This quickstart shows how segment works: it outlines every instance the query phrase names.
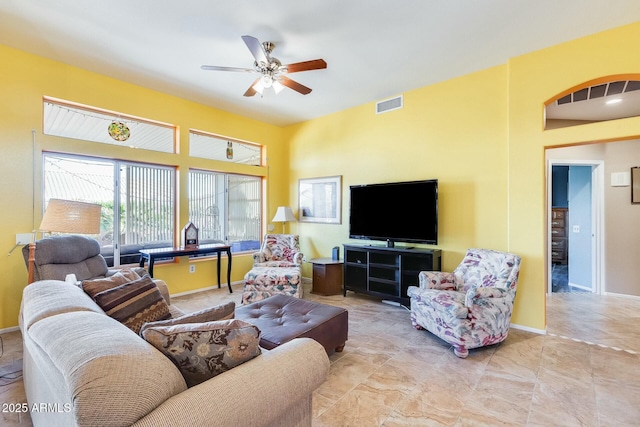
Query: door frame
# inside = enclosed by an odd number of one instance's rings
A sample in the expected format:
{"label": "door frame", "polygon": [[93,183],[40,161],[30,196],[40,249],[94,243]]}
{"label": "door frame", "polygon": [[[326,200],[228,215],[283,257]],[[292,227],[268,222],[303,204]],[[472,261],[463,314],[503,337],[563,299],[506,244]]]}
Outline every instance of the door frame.
{"label": "door frame", "polygon": [[596,294],[601,295],[606,292],[604,277],[605,279],[604,237],[604,160],[582,160],[548,159],[547,164],[547,207],[546,211],[547,223],[547,293],[549,296],[552,292],[552,282],[551,229],[552,207],[552,166],[592,166],[592,200],[591,206],[592,214],[591,244],[592,270],[592,292]]}

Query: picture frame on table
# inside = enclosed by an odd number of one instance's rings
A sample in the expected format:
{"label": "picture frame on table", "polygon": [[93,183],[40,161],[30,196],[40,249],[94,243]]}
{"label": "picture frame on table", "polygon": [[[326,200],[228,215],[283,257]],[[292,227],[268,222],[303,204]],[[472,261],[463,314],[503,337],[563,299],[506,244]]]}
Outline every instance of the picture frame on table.
{"label": "picture frame on table", "polygon": [[298,221],[303,222],[308,222],[334,224],[341,224],[342,211],[341,206],[342,180],[342,176],[328,176],[330,177],[309,178],[299,179],[299,210]]}

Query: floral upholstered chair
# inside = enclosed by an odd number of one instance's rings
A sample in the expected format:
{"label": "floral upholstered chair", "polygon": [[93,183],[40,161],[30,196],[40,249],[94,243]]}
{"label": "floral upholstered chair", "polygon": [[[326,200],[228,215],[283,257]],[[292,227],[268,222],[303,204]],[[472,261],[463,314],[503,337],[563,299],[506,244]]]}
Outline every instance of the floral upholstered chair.
{"label": "floral upholstered chair", "polygon": [[462,261],[453,272],[419,272],[419,287],[413,286],[407,288],[411,303],[411,323],[418,329],[425,329],[452,345],[456,356],[463,358],[468,357],[468,350],[501,342],[507,337],[515,297],[520,265],[520,257],[514,254],[484,249],[469,249]]}
{"label": "floral upholstered chair", "polygon": [[266,234],[261,249],[257,252],[253,254],[254,263],[254,267],[286,267],[301,266],[304,255],[300,252],[299,236],[291,234]]}

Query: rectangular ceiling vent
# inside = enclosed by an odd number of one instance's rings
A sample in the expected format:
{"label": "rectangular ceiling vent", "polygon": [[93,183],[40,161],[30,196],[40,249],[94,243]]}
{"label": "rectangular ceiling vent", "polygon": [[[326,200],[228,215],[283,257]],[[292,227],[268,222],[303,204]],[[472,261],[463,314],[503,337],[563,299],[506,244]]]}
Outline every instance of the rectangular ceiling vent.
{"label": "rectangular ceiling vent", "polygon": [[382,101],[376,103],[376,114],[379,114],[399,109],[403,108],[403,95]]}

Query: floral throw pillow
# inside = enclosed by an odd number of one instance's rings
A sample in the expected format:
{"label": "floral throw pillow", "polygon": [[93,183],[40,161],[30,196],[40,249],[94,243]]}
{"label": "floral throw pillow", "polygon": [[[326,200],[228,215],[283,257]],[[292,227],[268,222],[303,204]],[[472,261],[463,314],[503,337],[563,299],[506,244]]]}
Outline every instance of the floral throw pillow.
{"label": "floral throw pillow", "polygon": [[255,326],[240,320],[236,319],[201,323],[190,323],[167,326],[146,327],[141,334],[143,338],[167,356],[179,368],[189,388],[233,368],[261,354],[261,350],[259,346],[260,336],[260,330]]}

